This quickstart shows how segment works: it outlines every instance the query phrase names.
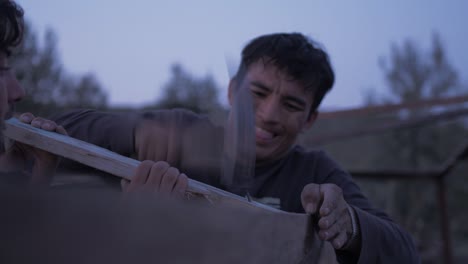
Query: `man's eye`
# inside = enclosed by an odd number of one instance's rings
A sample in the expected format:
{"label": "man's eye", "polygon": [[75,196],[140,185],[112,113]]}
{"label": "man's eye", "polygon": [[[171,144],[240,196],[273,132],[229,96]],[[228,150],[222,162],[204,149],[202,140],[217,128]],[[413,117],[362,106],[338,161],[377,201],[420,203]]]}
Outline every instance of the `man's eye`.
{"label": "man's eye", "polygon": [[285,105],[288,110],[293,111],[302,111],[303,109],[303,108],[293,104],[287,103]]}
{"label": "man's eye", "polygon": [[255,96],[260,97],[264,97],[267,95],[265,93],[258,91],[252,90],[252,92]]}

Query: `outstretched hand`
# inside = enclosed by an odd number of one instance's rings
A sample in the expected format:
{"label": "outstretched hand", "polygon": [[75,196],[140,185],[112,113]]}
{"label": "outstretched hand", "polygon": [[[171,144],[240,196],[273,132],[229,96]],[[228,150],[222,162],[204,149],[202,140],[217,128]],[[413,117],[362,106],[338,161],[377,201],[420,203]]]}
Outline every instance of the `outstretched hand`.
{"label": "outstretched hand", "polygon": [[321,240],[330,241],[335,249],[341,249],[347,244],[353,233],[353,229],[349,206],[344,199],[341,188],[334,184],[307,184],[304,188],[301,194],[301,199],[303,207],[306,213],[315,214],[319,217],[318,225],[319,231],[318,233]]}

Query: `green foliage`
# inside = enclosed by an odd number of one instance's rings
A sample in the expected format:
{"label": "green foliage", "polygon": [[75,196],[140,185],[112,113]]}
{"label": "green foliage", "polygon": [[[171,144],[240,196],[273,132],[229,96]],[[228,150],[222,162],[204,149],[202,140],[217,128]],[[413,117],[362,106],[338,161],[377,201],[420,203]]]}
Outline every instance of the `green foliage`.
{"label": "green foliage", "polygon": [[171,76],[169,81],[163,88],[162,97],[157,102],[155,106],[157,108],[165,108],[169,109],[174,108],[186,108],[198,113],[210,113],[222,110],[222,107],[218,100],[218,88],[211,75],[202,78],[194,77],[189,73],[179,64],[174,64],[171,68]]}
{"label": "green foliage", "polygon": [[440,37],[434,33],[432,43],[432,50],[427,53],[422,53],[414,42],[408,40],[400,47],[393,45],[391,51],[389,62],[381,58],[381,66],[384,72],[393,101],[404,102],[450,95],[456,94],[461,88],[457,74],[455,70],[448,61]]}
{"label": "green foliage", "polygon": [[61,109],[78,107],[103,108],[107,107],[107,95],[95,77],[90,73],[83,76],[72,76],[66,72],[60,60],[57,48],[57,36],[52,30],[48,29],[45,33],[44,38],[40,41],[29,23],[26,23],[24,39],[21,45],[15,50],[14,54],[11,58],[11,65],[15,70],[18,79],[25,89],[27,95],[26,99],[17,104],[17,110],[21,112],[29,111],[39,115],[47,115]]}
{"label": "green foliage", "polygon": [[[421,52],[412,41],[406,41],[401,48],[394,45],[390,56],[390,65],[382,64],[388,84],[389,91],[392,96],[391,100],[398,102],[408,102],[425,99],[438,98],[460,93],[462,86],[459,81],[457,73],[447,60],[446,55],[439,37],[435,34],[433,38],[431,51],[427,53]],[[442,163],[457,144],[457,137],[452,137],[456,135],[461,136],[466,132],[462,124],[453,122],[445,125],[436,125],[403,131],[396,131],[388,134],[382,142],[383,156],[388,157],[390,153],[396,160],[400,167],[422,168]],[[401,120],[423,116],[431,113],[432,109],[421,109],[397,113],[395,117]],[[381,160],[385,157],[377,157]]]}

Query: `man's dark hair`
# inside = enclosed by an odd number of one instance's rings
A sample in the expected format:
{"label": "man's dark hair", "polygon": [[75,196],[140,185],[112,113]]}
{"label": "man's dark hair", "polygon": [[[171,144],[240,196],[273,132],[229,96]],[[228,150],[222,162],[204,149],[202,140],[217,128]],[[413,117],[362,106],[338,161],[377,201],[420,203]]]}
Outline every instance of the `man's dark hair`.
{"label": "man's dark hair", "polygon": [[256,38],[249,42],[243,49],[241,63],[238,72],[238,76],[243,74],[251,64],[256,62],[261,59],[266,63],[272,63],[280,70],[286,73],[295,80],[299,81],[307,91],[313,92],[313,99],[311,112],[316,111],[326,93],[330,90],[334,82],[334,73],[330,63],[329,58],[326,52],[319,48],[317,44],[300,33],[279,33],[275,34],[264,35]]}
{"label": "man's dark hair", "polygon": [[9,56],[12,48],[20,44],[23,36],[24,24],[23,15],[24,13],[21,7],[11,0],[0,0],[0,51],[7,53]]}

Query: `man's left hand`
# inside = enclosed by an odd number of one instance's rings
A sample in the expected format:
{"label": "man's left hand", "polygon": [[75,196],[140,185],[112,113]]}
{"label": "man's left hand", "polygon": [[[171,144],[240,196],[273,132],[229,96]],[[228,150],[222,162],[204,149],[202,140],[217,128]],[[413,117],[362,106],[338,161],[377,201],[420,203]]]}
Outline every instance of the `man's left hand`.
{"label": "man's left hand", "polygon": [[[59,157],[51,153],[16,141],[10,149],[5,154],[2,158],[7,161],[11,170],[23,170],[27,166],[28,162],[32,162],[32,168],[31,183],[36,184],[48,184],[55,173],[55,170],[59,161]],[[34,127],[53,132],[65,135],[67,135],[66,131],[63,127],[58,125],[54,122],[40,117],[36,117],[30,113],[24,113],[19,118],[20,121],[24,123],[29,124]]]}
{"label": "man's left hand", "polygon": [[353,230],[351,217],[348,209],[348,205],[343,196],[342,189],[334,184],[307,184],[304,188],[301,194],[301,199],[303,207],[306,213],[315,214],[317,213],[319,218],[318,224],[319,230],[318,234],[321,240],[330,241],[335,249],[342,249],[343,246],[347,244],[352,235]]}

